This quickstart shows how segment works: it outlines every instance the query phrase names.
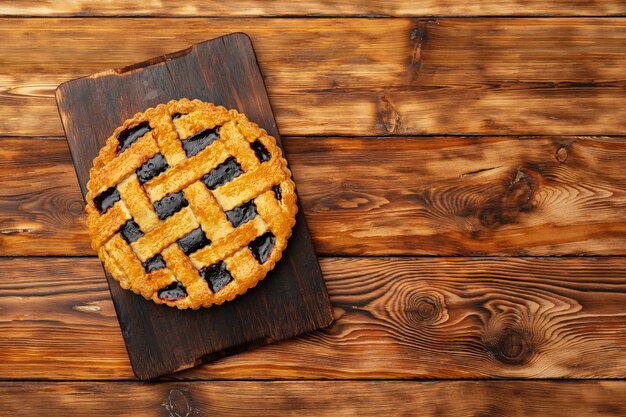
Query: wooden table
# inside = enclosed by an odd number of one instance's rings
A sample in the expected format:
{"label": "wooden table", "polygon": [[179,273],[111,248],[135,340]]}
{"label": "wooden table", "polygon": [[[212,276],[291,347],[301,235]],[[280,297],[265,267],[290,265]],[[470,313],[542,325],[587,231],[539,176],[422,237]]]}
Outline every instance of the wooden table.
{"label": "wooden table", "polygon": [[[62,2],[18,0],[0,5],[0,167],[0,415],[287,415],[512,415],[626,415],[626,322],[626,138],[622,136],[626,128],[626,17],[626,3],[620,0],[573,1],[507,0],[468,2],[453,0],[395,1],[189,1],[172,4],[144,1],[130,9],[123,0]],[[217,361],[152,384],[135,382],[100,265],[89,245],[81,197],[53,97],[54,88],[63,81],[113,67],[120,67],[234,31],[246,31],[254,43],[333,303],[336,323],[329,329]]]}

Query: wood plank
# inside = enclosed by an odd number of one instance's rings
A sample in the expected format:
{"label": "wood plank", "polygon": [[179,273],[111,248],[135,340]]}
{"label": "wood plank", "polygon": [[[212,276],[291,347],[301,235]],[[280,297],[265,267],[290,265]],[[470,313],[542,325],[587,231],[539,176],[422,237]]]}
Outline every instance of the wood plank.
{"label": "wood plank", "polygon": [[626,35],[626,19],[545,18],[407,19],[245,19],[33,18],[26,19],[0,18],[0,57],[4,70],[0,80],[0,135],[63,135],[53,98],[53,90],[60,82],[113,67],[121,67],[187,47],[193,43],[235,31],[245,31],[252,37],[281,133],[287,135],[484,134],[622,134],[626,129],[626,90],[624,86]]}
{"label": "wood plank", "polygon": [[465,381],[433,382],[399,381],[388,382],[376,381],[288,381],[281,382],[217,381],[211,382],[147,384],[143,383],[33,382],[0,382],[0,394],[3,398],[3,411],[10,415],[39,415],[43,409],[50,415],[77,416],[106,414],[120,416],[193,416],[197,415],[274,416],[372,416],[391,415],[452,417],[481,415],[498,416],[512,415],[519,416],[623,416],[626,412],[626,405],[623,400],[626,390],[626,381]]}
{"label": "wood plank", "polygon": [[[317,253],[328,255],[581,255],[626,255],[626,221],[623,215],[626,209],[626,175],[622,167],[626,154],[626,137],[541,137],[531,138],[497,137],[469,138],[455,137],[435,138],[286,138],[284,142]],[[65,142],[40,139],[5,139],[0,139],[0,182],[6,186],[0,191],[0,255],[92,255],[82,213],[82,200]],[[55,178],[52,187],[49,178]]]}
{"label": "wood plank", "polygon": [[[626,258],[421,258],[322,258],[321,264],[334,308],[336,321],[329,329],[232,356],[174,376],[183,379],[272,379],[329,378],[336,379],[407,378],[624,378],[626,374]],[[101,267],[95,258],[0,258],[0,358],[6,366],[0,367],[0,379],[128,379],[133,377]]]}
{"label": "wood plank", "polygon": [[147,1],[137,2],[130,8],[127,2],[120,0],[80,0],[70,2],[19,0],[0,5],[0,16],[168,16],[197,17],[201,16],[224,17],[235,16],[244,17],[267,16],[426,16],[444,15],[465,16],[508,16],[512,15],[525,16],[533,15],[556,16],[604,16],[617,15],[626,13],[625,3],[615,0],[597,0],[593,2],[578,0],[556,0],[548,2],[537,0],[527,0],[522,3],[514,0],[495,0],[475,2],[460,2],[452,0],[425,0],[418,2],[407,0],[388,1],[378,0],[328,0],[324,1],[300,0],[296,2],[283,0],[274,1],[250,0],[188,0],[184,4]]}
{"label": "wood plank", "polygon": [[330,254],[371,255],[497,255],[534,256],[576,254],[626,254],[626,176],[622,168],[626,153],[626,138],[545,137],[527,138],[496,137],[482,138],[412,138],[362,139],[342,138],[289,140],[287,149],[304,208],[318,252]]}

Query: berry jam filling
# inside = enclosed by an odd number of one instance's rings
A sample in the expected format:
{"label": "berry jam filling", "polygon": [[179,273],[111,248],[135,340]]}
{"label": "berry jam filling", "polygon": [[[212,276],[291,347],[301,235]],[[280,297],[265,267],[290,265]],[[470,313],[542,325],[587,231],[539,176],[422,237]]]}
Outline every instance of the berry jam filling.
{"label": "berry jam filling", "polygon": [[128,128],[124,130],[118,134],[118,139],[119,143],[118,148],[118,153],[122,152],[132,145],[136,141],[148,132],[152,130],[147,121],[141,123],[136,126]]}
{"label": "berry jam filling", "polygon": [[233,278],[231,274],[226,267],[225,263],[223,261],[216,264],[201,269],[200,272],[201,276],[206,280],[210,288],[214,293],[220,290],[233,280]]}
{"label": "berry jam filling", "polygon": [[171,115],[172,120],[174,120],[184,115],[184,114],[177,112]]}
{"label": "berry jam filling", "polygon": [[150,272],[161,269],[166,267],[166,264],[163,258],[159,253],[152,258],[143,263],[143,266],[146,271],[146,272]]}
{"label": "berry jam filling", "polygon": [[111,187],[94,198],[94,204],[101,213],[105,213],[111,206],[121,198],[119,193],[115,187]]}
{"label": "berry jam filling", "polygon": [[222,185],[223,185],[244,173],[243,170],[234,157],[230,157],[225,161],[212,170],[201,179],[210,190],[213,190]]}
{"label": "berry jam filling", "polygon": [[215,141],[215,140],[219,139],[219,128],[212,129],[206,129],[182,141],[183,147],[188,158],[197,154]]}
{"label": "berry jam filling", "polygon": [[281,188],[280,184],[278,184],[273,187],[272,188],[273,191],[277,200],[280,201],[282,200],[282,195]]}
{"label": "berry jam filling", "polygon": [[176,281],[163,288],[158,291],[158,297],[163,300],[168,301],[176,301],[184,298],[188,296],[185,286],[180,282]]}
{"label": "berry jam filling", "polygon": [[153,203],[153,206],[160,220],[164,220],[173,214],[179,211],[184,207],[188,206],[188,203],[184,196],[184,194],[181,190],[180,192],[170,194],[162,199]]}
{"label": "berry jam filling", "polygon": [[254,150],[257,157],[261,163],[268,161],[271,159],[271,155],[264,145],[262,144],[260,140],[257,139],[256,141],[250,144],[251,148]]}
{"label": "berry jam filling", "polygon": [[268,231],[251,242],[248,247],[258,262],[262,264],[267,261],[271,254],[276,242],[276,237],[272,233]]}
{"label": "berry jam filling", "polygon": [[143,184],[168,169],[169,167],[166,160],[162,154],[157,154],[151,158],[138,169],[136,170],[136,174],[138,178],[140,183]]}
{"label": "berry jam filling", "polygon": [[178,244],[182,251],[187,255],[192,253],[203,247],[211,244],[211,242],[206,236],[200,227],[189,233],[178,240]]}
{"label": "berry jam filling", "polygon": [[144,235],[138,224],[132,219],[125,223],[120,230],[122,236],[129,244],[137,240]]}
{"label": "berry jam filling", "polygon": [[238,227],[243,224],[252,219],[257,215],[256,207],[253,201],[250,201],[229,211],[226,211],[225,213],[228,219],[234,227]]}

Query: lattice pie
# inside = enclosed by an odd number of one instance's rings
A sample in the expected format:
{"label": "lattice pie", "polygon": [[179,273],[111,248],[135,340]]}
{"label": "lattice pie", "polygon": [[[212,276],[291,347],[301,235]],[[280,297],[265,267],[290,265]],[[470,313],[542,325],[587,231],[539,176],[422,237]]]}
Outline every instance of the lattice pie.
{"label": "lattice pie", "polygon": [[154,301],[183,309],[205,307],[231,300],[257,284],[279,260],[295,223],[296,195],[290,172],[275,139],[239,112],[196,100],[180,99],[137,114],[115,130],[98,155],[90,172],[86,209],[92,244],[106,268],[123,287]]}

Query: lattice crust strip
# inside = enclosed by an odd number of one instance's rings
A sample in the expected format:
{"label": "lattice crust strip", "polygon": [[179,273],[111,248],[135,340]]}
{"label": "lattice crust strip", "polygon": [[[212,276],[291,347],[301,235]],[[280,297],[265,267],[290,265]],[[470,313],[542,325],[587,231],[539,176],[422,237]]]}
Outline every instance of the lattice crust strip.
{"label": "lattice crust strip", "polygon": [[183,309],[204,307],[230,300],[255,286],[279,260],[291,234],[297,210],[295,188],[290,172],[275,139],[239,112],[196,100],[180,99],[149,109],[127,120],[107,139],[90,172],[86,209],[92,244],[106,268],[123,287],[154,301]]}

